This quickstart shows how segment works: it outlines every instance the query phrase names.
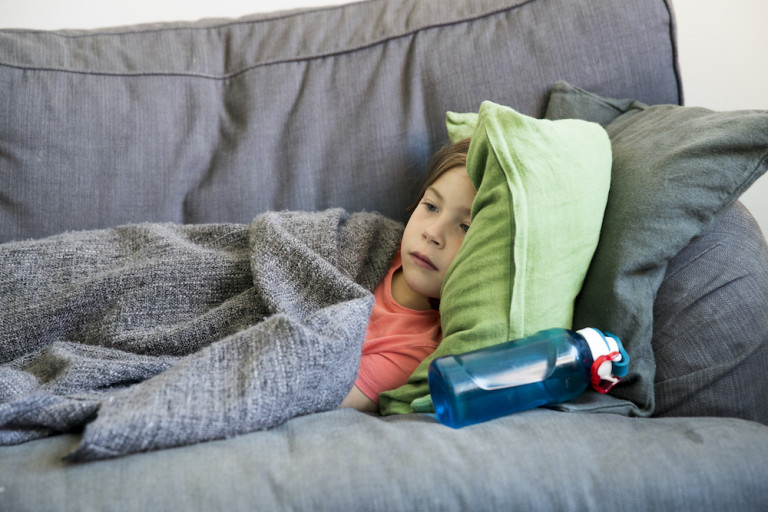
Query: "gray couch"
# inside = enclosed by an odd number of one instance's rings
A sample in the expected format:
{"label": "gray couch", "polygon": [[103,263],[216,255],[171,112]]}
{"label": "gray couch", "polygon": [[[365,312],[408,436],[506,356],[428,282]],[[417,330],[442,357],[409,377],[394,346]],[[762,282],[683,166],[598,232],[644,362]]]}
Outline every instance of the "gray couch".
{"label": "gray couch", "polygon": [[[168,221],[177,223],[246,222],[265,210],[340,208],[377,211],[403,221],[428,156],[446,140],[445,111],[476,111],[482,100],[491,100],[535,117],[585,117],[597,114],[549,105],[555,83],[564,97],[583,95],[607,110],[592,120],[605,124],[619,150],[621,130],[609,124],[633,103],[682,105],[683,99],[676,58],[674,18],[669,0],[374,0],[344,6],[222,20],[65,32],[0,30],[0,242],[131,223]],[[635,407],[576,406],[577,412],[539,409],[456,430],[443,426],[430,413],[378,416],[342,409],[297,417],[273,429],[216,441],[81,464],[61,461],[79,442],[76,432],[0,448],[0,508],[4,511],[167,510],[768,510],[768,377],[768,249],[755,221],[737,201],[741,190],[766,169],[765,156],[748,175],[693,215],[679,247],[670,242],[668,219],[652,238],[664,245],[653,265],[645,261],[629,273],[644,283],[650,346],[636,357],[648,369],[629,383],[650,380],[650,396]],[[622,249],[606,233],[602,252],[620,254]],[[763,141],[752,141],[763,156],[768,152]]]}

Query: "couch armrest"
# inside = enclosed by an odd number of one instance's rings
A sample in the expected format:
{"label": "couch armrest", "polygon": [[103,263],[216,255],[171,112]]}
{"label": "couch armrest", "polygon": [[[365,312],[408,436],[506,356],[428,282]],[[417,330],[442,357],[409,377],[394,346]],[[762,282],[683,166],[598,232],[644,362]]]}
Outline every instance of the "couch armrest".
{"label": "couch armrest", "polygon": [[655,382],[656,416],[730,416],[753,420],[768,424],[768,403],[763,399],[768,393],[768,379],[765,372],[768,362],[768,251],[764,237],[754,219],[744,206],[737,201],[712,229],[697,238],[671,260],[654,304],[654,324],[653,345],[657,366]]}

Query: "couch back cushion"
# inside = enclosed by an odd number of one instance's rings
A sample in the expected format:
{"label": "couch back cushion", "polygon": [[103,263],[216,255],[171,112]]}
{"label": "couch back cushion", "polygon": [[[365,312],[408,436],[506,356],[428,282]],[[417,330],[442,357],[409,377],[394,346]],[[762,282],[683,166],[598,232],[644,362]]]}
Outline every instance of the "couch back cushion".
{"label": "couch back cushion", "polygon": [[151,25],[88,31],[0,31],[0,242],[45,236],[67,230],[97,228],[144,221],[203,222],[247,222],[264,210],[341,208],[375,210],[402,221],[418,187],[427,157],[447,139],[444,123],[445,111],[475,111],[484,99],[508,105],[527,115],[542,116],[550,86],[562,78],[611,97],[633,97],[650,104],[681,102],[675,57],[673,21],[666,1],[591,0],[377,0],[334,7],[253,16],[240,19]]}

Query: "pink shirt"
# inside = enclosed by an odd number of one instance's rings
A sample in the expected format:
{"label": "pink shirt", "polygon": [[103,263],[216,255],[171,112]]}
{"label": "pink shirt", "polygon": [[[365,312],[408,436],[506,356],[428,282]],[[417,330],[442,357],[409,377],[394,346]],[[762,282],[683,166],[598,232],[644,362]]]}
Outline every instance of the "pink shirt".
{"label": "pink shirt", "polygon": [[406,308],[397,303],[392,296],[392,276],[402,266],[399,251],[393,261],[387,274],[374,292],[375,300],[369,322],[365,341],[363,346],[359,373],[355,385],[371,400],[378,403],[379,393],[396,388],[404,384],[420,362],[433,352],[441,341],[441,333],[439,312],[435,310],[422,311]]}

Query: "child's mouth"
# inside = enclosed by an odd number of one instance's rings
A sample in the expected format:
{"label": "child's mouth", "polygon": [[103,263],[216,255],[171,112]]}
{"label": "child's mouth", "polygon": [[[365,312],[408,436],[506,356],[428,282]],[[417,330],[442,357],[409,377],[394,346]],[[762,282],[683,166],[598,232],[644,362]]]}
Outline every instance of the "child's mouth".
{"label": "child's mouth", "polygon": [[419,266],[425,269],[430,270],[437,271],[438,269],[429,257],[423,254],[416,251],[412,251],[410,255],[415,263]]}

